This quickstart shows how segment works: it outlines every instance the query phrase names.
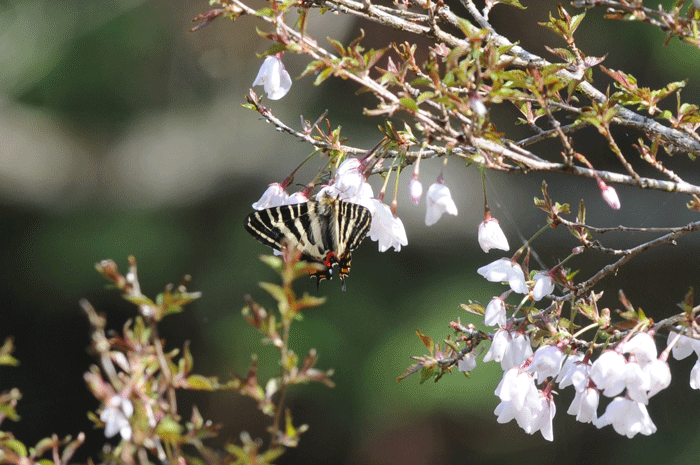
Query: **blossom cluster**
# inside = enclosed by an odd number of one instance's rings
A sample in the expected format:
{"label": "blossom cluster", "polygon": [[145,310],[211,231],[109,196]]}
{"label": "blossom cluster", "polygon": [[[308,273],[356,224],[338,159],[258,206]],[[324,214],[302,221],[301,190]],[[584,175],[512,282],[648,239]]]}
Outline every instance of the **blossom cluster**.
{"label": "blossom cluster", "polygon": [[[490,347],[483,360],[499,362],[504,373],[495,393],[500,400],[495,412],[498,422],[505,423],[514,420],[526,433],[533,434],[538,431],[549,441],[553,440],[552,421],[557,411],[553,395],[555,387],[562,389],[572,386],[576,394],[567,412],[581,422],[590,423],[599,428],[611,425],[616,432],[631,438],[637,434],[650,435],[657,430],[647,411],[649,399],[670,385],[671,375],[667,359],[670,352],[678,360],[695,353],[700,357],[700,341],[671,330],[665,352],[659,355],[653,335],[655,330],[645,327],[630,332],[618,343],[609,345],[595,360],[592,349],[581,352],[582,347],[562,333],[557,336],[553,330],[550,340],[538,335],[540,346],[534,353],[530,337],[535,333],[527,327],[527,320],[508,317],[506,299],[510,293],[525,295],[516,312],[528,301],[537,302],[555,291],[558,266],[551,270],[533,272],[532,279],[528,279],[517,259],[521,250],[512,258],[501,258],[477,270],[479,274],[490,282],[507,283],[510,289],[501,296],[494,296],[484,310],[484,324],[495,328]],[[488,214],[479,229],[479,242],[485,252],[498,247],[493,245],[503,233],[497,223]],[[475,356],[471,351],[458,362],[459,371],[469,371],[476,366]],[[691,372],[690,386],[700,390],[700,358]],[[613,399],[606,406],[603,414],[598,416],[601,396]]]}
{"label": "blossom cluster", "polygon": [[[589,355],[573,351],[567,354],[563,345],[543,345],[533,354],[528,336],[519,331],[501,327],[496,332],[491,346],[483,361],[499,361],[505,373],[495,393],[501,400],[495,411],[501,424],[515,419],[521,428],[531,435],[539,430],[545,439],[553,441],[552,420],[556,411],[552,393],[555,385],[562,389],[572,385],[575,390],[575,396],[567,412],[583,423],[593,423],[598,429],[611,424],[617,433],[631,438],[637,434],[650,435],[657,430],[646,409],[649,398],[670,385],[671,376],[668,364],[663,356],[659,357],[653,337],[647,333],[639,333],[628,340],[620,343],[615,349],[604,352],[592,363]],[[614,398],[607,406],[603,415],[597,416],[600,395]]]}
{"label": "blossom cluster", "polygon": [[[676,359],[685,358],[694,352],[700,356],[700,341],[674,332],[669,335],[667,350],[659,356],[652,331],[631,333],[613,347],[604,351],[593,361],[593,350],[581,353],[565,340],[545,342],[533,353],[528,331],[513,318],[507,319],[505,297],[493,297],[483,313],[486,326],[496,327],[490,347],[483,360],[499,362],[504,373],[503,377],[495,392],[501,401],[495,410],[498,422],[505,423],[514,419],[523,430],[530,434],[540,431],[545,439],[553,441],[552,421],[556,412],[553,393],[556,386],[561,389],[572,386],[576,393],[567,413],[584,423],[591,423],[600,428],[611,425],[617,433],[631,438],[637,434],[650,435],[657,430],[645,407],[650,398],[670,385],[671,375],[667,360],[670,350]],[[526,299],[537,301],[554,291],[555,283],[549,272],[537,272],[532,281],[527,281],[520,265],[511,259],[500,259],[478,270],[488,281],[507,282],[513,292],[527,295]],[[690,384],[692,388],[700,389],[700,359],[692,370]],[[471,353],[468,358],[458,364],[459,371],[468,371],[477,365]],[[612,399],[607,405],[603,414],[597,416],[601,395]]]}

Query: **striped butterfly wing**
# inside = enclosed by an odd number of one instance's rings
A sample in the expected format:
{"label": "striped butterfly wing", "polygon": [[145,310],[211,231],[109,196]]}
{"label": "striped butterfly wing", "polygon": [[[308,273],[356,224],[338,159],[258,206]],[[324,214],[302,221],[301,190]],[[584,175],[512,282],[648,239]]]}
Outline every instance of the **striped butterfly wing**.
{"label": "striped butterfly wing", "polygon": [[361,242],[369,231],[371,223],[371,215],[368,209],[363,206],[323,196],[321,200],[298,204],[280,206],[254,212],[245,219],[245,229],[260,242],[277,250],[281,249],[283,239],[287,239],[291,245],[301,251],[304,259],[320,263],[326,267],[322,270],[312,273],[319,281],[332,278],[332,266],[338,263],[340,270],[340,277],[345,290],[344,278],[348,275],[350,269],[351,253]]}

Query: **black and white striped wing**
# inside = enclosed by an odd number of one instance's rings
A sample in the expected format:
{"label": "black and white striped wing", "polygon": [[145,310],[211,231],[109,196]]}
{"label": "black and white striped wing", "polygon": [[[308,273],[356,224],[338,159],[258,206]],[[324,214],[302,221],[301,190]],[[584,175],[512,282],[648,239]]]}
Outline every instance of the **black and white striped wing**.
{"label": "black and white striped wing", "polygon": [[246,217],[244,227],[252,236],[260,242],[271,247],[276,250],[280,251],[282,247],[282,241],[286,238],[292,247],[297,248],[309,259],[316,261],[322,260],[324,256],[315,252],[320,247],[314,247],[318,242],[321,234],[319,225],[311,223],[319,223],[315,218],[314,205],[310,202],[269,208],[254,212]]}
{"label": "black and white striped wing", "polygon": [[360,205],[327,197],[323,197],[320,201],[310,201],[306,203],[287,205],[257,211],[249,215],[245,221],[245,229],[259,241],[277,250],[281,249],[283,239],[287,239],[291,245],[302,252],[304,259],[320,263],[326,266],[324,270],[313,273],[319,280],[332,278],[332,266],[337,263],[340,269],[340,277],[343,283],[350,270],[351,253],[368,234],[371,223],[371,214],[368,209]]}

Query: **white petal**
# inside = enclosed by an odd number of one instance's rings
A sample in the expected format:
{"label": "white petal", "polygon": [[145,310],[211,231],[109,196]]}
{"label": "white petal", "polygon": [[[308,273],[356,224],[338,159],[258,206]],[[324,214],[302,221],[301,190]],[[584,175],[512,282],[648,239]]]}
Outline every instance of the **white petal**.
{"label": "white petal", "polygon": [[458,213],[456,206],[451,196],[449,188],[443,184],[439,183],[434,183],[429,188],[426,195],[426,202],[427,204],[425,222],[428,227],[436,223],[444,213],[448,213],[452,215],[457,215]]}
{"label": "white petal", "polygon": [[495,218],[489,218],[480,223],[478,230],[478,242],[484,252],[489,252],[490,249],[498,249],[508,251],[509,249],[509,245],[507,239],[498,222]]}

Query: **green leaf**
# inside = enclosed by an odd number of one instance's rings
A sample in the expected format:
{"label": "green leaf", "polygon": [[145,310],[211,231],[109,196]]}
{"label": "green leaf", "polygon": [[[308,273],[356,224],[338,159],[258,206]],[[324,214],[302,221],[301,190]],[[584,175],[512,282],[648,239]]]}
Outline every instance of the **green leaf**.
{"label": "green leaf", "polygon": [[20,441],[13,438],[9,438],[0,442],[1,445],[10,449],[22,457],[27,457],[27,449],[25,445]]}
{"label": "green leaf", "polygon": [[499,3],[515,7],[521,9],[527,9],[517,0],[499,0],[495,3]]}
{"label": "green leaf", "polygon": [[217,384],[218,384],[215,378],[209,378],[202,375],[195,374],[186,378],[186,380],[189,385],[191,389],[199,390],[212,391],[216,390]]}
{"label": "green leaf", "polygon": [[182,426],[170,416],[168,415],[161,419],[157,426],[155,430],[158,435],[163,439],[173,441],[177,441],[179,438],[182,430]]}
{"label": "green leaf", "polygon": [[427,91],[422,93],[418,96],[417,101],[418,104],[422,103],[422,102],[432,98],[436,96],[435,92]]}
{"label": "green leaf", "polygon": [[435,370],[434,365],[429,365],[431,366],[427,366],[423,367],[420,373],[421,381],[420,379],[420,384],[422,384],[426,381],[430,379],[434,376]]}
{"label": "green leaf", "polygon": [[11,420],[16,422],[20,420],[20,417],[15,410],[15,409],[8,404],[0,404],[0,412],[5,416]]}
{"label": "green leaf", "polygon": [[269,7],[265,7],[256,11],[255,14],[256,16],[265,17],[273,17],[274,15],[274,11]]}
{"label": "green leaf", "polygon": [[259,286],[265,290],[277,301],[279,305],[284,305],[286,308],[287,302],[287,297],[285,291],[283,287],[276,284],[264,282],[260,282]]}
{"label": "green leaf", "polygon": [[324,70],[320,72],[314,81],[314,85],[317,86],[319,85],[329,77],[333,73],[333,69],[331,68],[325,68]]}
{"label": "green leaf", "polygon": [[415,101],[412,99],[408,97],[403,97],[399,99],[399,100],[402,105],[408,109],[412,111],[417,111],[418,107]]}

